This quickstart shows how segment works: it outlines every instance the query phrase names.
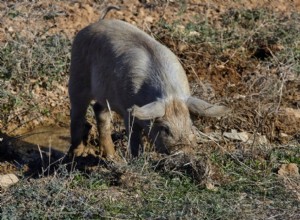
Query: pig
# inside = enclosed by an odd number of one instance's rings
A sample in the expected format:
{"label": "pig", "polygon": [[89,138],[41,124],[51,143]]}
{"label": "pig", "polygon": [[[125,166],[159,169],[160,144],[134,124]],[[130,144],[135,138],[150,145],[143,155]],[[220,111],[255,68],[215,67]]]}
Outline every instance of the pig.
{"label": "pig", "polygon": [[68,153],[74,156],[81,156],[86,149],[85,141],[87,134],[85,130],[89,127],[85,117],[90,102],[94,99],[95,103],[93,107],[96,119],[101,153],[106,157],[114,157],[116,153],[111,136],[111,127],[110,110],[115,112],[123,118],[128,137],[129,150],[133,158],[139,156],[143,151],[142,135],[146,135],[157,151],[163,153],[171,153],[183,146],[192,146],[195,142],[190,113],[203,116],[216,117],[222,116],[228,112],[228,108],[224,106],[213,105],[195,97],[191,96],[188,80],[185,71],[176,55],[169,49],[138,28],[124,21],[112,19],[100,19],[99,21],[84,28],[76,35],[72,46],[69,85],[69,93],[71,108],[71,146]]}

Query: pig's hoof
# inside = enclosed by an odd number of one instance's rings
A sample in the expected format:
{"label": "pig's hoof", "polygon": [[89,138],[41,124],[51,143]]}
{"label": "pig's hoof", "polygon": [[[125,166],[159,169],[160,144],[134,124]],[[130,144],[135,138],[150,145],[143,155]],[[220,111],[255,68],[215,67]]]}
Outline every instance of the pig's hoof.
{"label": "pig's hoof", "polygon": [[78,157],[83,155],[85,150],[85,147],[82,143],[76,147],[73,151],[73,155],[76,157]]}
{"label": "pig's hoof", "polygon": [[105,156],[105,160],[112,163],[116,165],[123,165],[127,162],[116,152],[115,153],[111,155],[107,155]]}
{"label": "pig's hoof", "polygon": [[99,157],[98,156],[96,153],[95,149],[92,147],[86,147],[84,150],[84,151],[82,156],[85,157],[89,155],[91,155],[95,157]]}
{"label": "pig's hoof", "polygon": [[91,155],[97,157],[98,155],[96,153],[95,149],[92,147],[88,147],[81,143],[81,144],[76,147],[73,151],[72,153],[74,157],[88,157],[86,156]]}

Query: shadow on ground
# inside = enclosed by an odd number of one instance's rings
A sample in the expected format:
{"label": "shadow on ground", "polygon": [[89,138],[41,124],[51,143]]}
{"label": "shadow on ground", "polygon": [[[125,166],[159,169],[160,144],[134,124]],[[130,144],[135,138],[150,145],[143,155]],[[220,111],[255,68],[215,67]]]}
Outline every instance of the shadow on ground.
{"label": "shadow on ground", "polygon": [[5,134],[0,131],[0,173],[7,173],[21,171],[26,176],[39,177],[45,174],[49,175],[53,173],[61,163],[67,164],[68,169],[72,170],[73,169],[86,170],[87,167],[106,164],[101,158],[90,155],[83,157],[76,158],[75,160],[71,160],[66,154],[68,150],[70,137],[69,136],[69,132],[67,128],[45,127],[47,128],[40,128],[22,135],[16,136],[12,136]]}

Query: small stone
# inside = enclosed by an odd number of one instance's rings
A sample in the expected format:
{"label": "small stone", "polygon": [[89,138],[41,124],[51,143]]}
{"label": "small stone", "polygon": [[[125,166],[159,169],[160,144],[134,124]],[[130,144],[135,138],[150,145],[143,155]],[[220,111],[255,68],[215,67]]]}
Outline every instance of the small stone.
{"label": "small stone", "polygon": [[153,23],[154,22],[154,18],[152,16],[148,16],[144,18],[144,21],[149,23]]}
{"label": "small stone", "polygon": [[9,27],[8,30],[9,33],[13,33],[14,31],[15,30],[11,27]]}
{"label": "small stone", "polygon": [[190,31],[188,35],[191,36],[200,36],[200,33],[196,31],[191,31],[191,33]]}
{"label": "small stone", "polygon": [[232,128],[231,132],[224,132],[223,135],[224,136],[227,138],[231,139],[232,140],[236,140],[244,142],[247,142],[249,139],[249,133],[245,132],[237,132],[237,130],[233,129]]}
{"label": "small stone", "polygon": [[217,192],[218,190],[218,188],[213,185],[213,184],[209,182],[207,183],[206,184],[206,189],[212,191]]}
{"label": "small stone", "polygon": [[18,182],[19,181],[18,177],[14,174],[7,174],[3,175],[0,175],[0,187],[3,188],[7,188],[12,185]]}
{"label": "small stone", "polygon": [[179,32],[182,32],[182,34],[185,30],[185,26],[181,25],[176,25],[175,30]]}
{"label": "small stone", "polygon": [[279,170],[278,171],[278,175],[283,177],[286,176],[291,176],[298,177],[299,175],[299,170],[296,163],[291,163],[287,164],[282,164]]}
{"label": "small stone", "polygon": [[188,48],[187,44],[181,43],[179,43],[178,46],[178,50],[181,52],[183,52],[188,49]]}

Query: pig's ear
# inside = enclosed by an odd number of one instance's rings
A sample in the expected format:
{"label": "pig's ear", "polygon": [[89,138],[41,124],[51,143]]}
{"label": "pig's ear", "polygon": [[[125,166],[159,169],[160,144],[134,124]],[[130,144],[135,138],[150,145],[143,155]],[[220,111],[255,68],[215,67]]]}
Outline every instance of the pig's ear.
{"label": "pig's ear", "polygon": [[216,105],[213,105],[202,100],[194,97],[189,97],[186,102],[187,106],[191,113],[196,114],[201,116],[214,117],[220,117],[225,115],[229,113],[230,111],[230,109],[224,106],[220,105],[221,106]]}
{"label": "pig's ear", "polygon": [[133,116],[141,120],[148,120],[157,118],[162,117],[165,115],[165,103],[162,101],[156,101],[151,103],[150,103],[141,107],[139,107],[135,105],[130,109],[129,110],[131,111],[132,115]]}

